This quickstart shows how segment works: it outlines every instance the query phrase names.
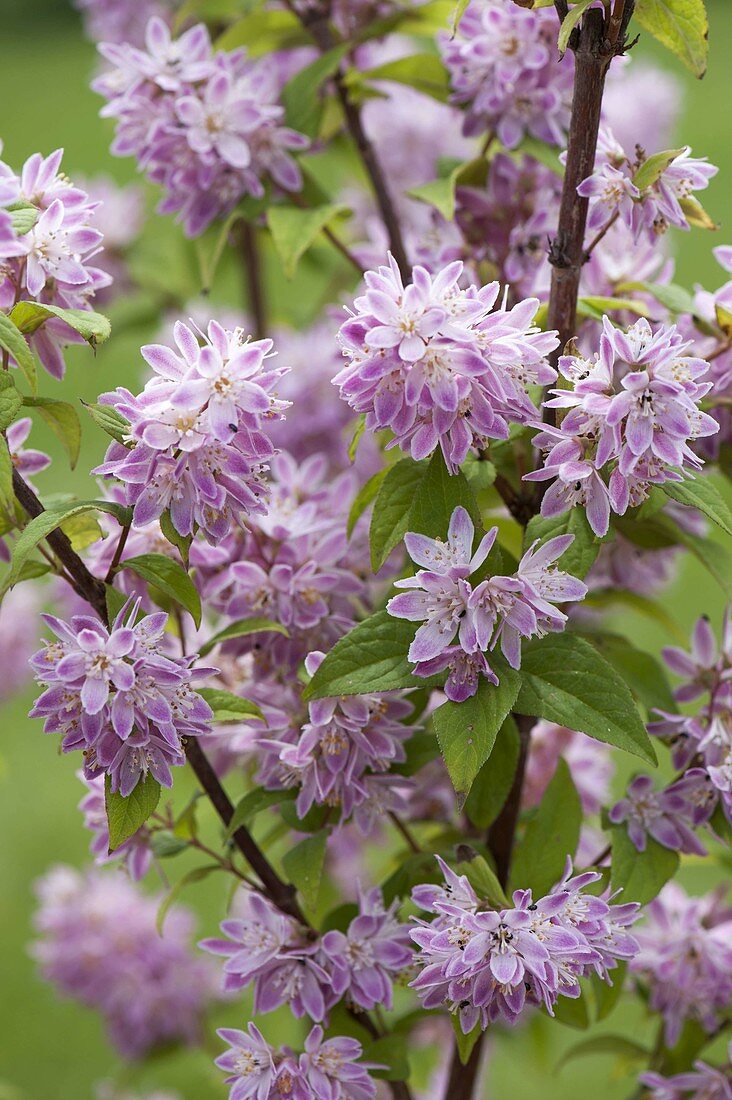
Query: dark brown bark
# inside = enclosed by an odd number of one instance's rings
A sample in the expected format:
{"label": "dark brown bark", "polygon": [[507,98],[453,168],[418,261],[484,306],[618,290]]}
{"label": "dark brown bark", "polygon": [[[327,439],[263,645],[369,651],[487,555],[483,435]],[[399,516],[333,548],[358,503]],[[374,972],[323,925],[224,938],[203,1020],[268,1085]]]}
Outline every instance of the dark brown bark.
{"label": "dark brown bark", "polygon": [[257,230],[250,222],[242,221],[239,225],[239,245],[248,303],[256,339],[263,339],[267,333],[267,316],[265,290],[259,250],[256,234]]}

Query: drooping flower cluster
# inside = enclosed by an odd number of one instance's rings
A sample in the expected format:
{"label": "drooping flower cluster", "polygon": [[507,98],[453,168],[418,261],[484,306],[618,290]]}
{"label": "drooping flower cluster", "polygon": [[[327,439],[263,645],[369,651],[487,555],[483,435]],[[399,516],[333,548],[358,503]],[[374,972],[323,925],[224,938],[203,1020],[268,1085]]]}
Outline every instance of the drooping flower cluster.
{"label": "drooping flower cluster", "polygon": [[492,575],[473,586],[469,578],[485,564],[499,531],[495,526],[484,536],[473,554],[474,525],[465,508],[457,507],[451,516],[447,542],[411,532],[404,537],[411,559],[421,567],[414,576],[395,582],[395,587],[411,590],[391,598],[386,607],[393,616],[424,624],[418,628],[407,657],[416,664],[415,675],[428,676],[449,669],[445,690],[449,699],[459,702],[476,693],[480,674],[497,684],[499,679],[486,660],[486,651],[498,644],[512,668],[520,668],[521,639],[563,630],[568,617],[554,605],[582,599],[587,589],[583,583],[553,565],[573,541],[573,535],[555,537],[539,548],[533,543],[512,576]]}
{"label": "drooping flower cluster", "polygon": [[224,989],[239,990],[253,984],[255,1013],[267,1013],[286,1003],[296,1017],[308,1016],[314,1021],[323,1021],[335,1004],[344,999],[366,1011],[378,1005],[391,1007],[394,979],[410,965],[413,955],[407,927],[396,920],[397,901],[385,909],[381,891],[376,888],[366,891],[359,890],[358,913],[343,930],[330,930],[320,938],[305,935],[304,929],[256,893],[242,889],[235,902],[235,915],[220,924],[226,939],[206,939],[201,947],[228,960],[224,964]]}
{"label": "drooping flower cluster", "polygon": [[354,300],[354,310],[339,331],[339,339],[348,364],[333,378],[343,399],[358,413],[364,413],[367,431],[390,429],[395,437],[391,444],[410,450],[415,461],[429,456],[439,444],[449,468],[454,471],[464,460],[471,446],[483,446],[490,439],[506,439],[509,422],[525,423],[538,414],[527,393],[527,384],[546,384],[556,379],[545,358],[557,345],[556,334],[532,327],[539,301],[530,298],[512,307],[493,309],[500,291],[497,283],[462,290],[459,285],[463,264],[457,260],[432,277],[424,267],[414,267],[410,284],[405,288],[393,257],[387,265],[365,274],[366,292]]}
{"label": "drooping flower cluster", "polygon": [[515,148],[524,136],[529,135],[554,145],[563,146],[569,121],[573,79],[573,68],[571,54],[557,62],[555,13],[549,10],[530,11],[519,7],[510,0],[471,0],[461,19],[455,36],[442,36],[440,44],[443,58],[449,72],[456,102],[467,105],[464,131],[470,134],[495,132],[500,141],[509,148]]}
{"label": "drooping flower cluster", "polygon": [[176,351],[162,344],[145,345],[141,353],[155,373],[138,396],[123,388],[101,395],[100,402],[111,406],[129,421],[129,444],[112,442],[102,465],[94,472],[120,480],[125,486],[127,503],[134,506],[133,527],[145,527],[169,508],[172,525],[184,537],[200,528],[211,542],[219,542],[242,517],[262,510],[266,489],[262,474],[275,451],[264,428],[269,420],[281,418],[288,403],[277,399],[275,389],[286,368],[270,366],[271,340],[249,341],[242,330],[227,330],[212,320],[204,335],[178,321],[175,326]]}
{"label": "drooping flower cluster", "polygon": [[649,1090],[650,1100],[683,1100],[684,1095],[688,1093],[688,1100],[732,1100],[732,1043],[728,1045],[727,1064],[723,1066],[712,1066],[701,1060],[694,1061],[692,1070],[667,1077],[655,1072],[643,1073],[638,1080]]}
{"label": "drooping flower cluster", "polygon": [[646,234],[653,241],[671,225],[688,231],[690,219],[698,216],[698,202],[693,197],[693,192],[705,189],[719,170],[705,159],[692,158],[689,147],[677,154],[656,154],[654,159],[647,160],[642,150],[638,148],[636,160],[632,160],[618,143],[609,129],[601,137],[594,171],[577,189],[580,195],[591,200],[587,229],[599,231],[613,218],[622,220],[631,231],[635,240]]}
{"label": "drooping flower cluster", "polygon": [[445,885],[415,887],[411,897],[420,908],[435,915],[430,922],[419,919],[411,934],[419,949],[420,974],[411,982],[425,1008],[446,1008],[457,1016],[462,1031],[467,1035],[478,1023],[483,1029],[498,1018],[514,1023],[529,1005],[543,1005],[551,1015],[559,996],[580,997],[579,977],[594,973],[610,983],[610,972],[620,961],[634,958],[639,946],[627,929],[637,920],[637,903],[618,904],[584,891],[602,878],[592,871],[573,877],[571,861],[562,880],[545,897],[534,901],[530,890],[515,891],[512,908],[488,909],[481,903],[466,876],[458,876],[440,859]]}
{"label": "drooping flower cluster", "polygon": [[646,499],[651,486],[684,479],[679,469],[700,470],[702,462],[688,444],[719,430],[716,421],[699,407],[712,384],[704,380],[709,364],[689,353],[691,346],[675,326],[660,326],[654,330],[644,317],[623,332],[604,317],[598,352],[591,358],[571,353],[560,358],[560,372],[573,388],[551,390],[555,396],[545,402],[546,407],[567,410],[558,428],[546,428],[533,442],[545,452],[544,467],[524,476],[527,481],[552,481],[542,500],[542,516],[555,516],[581,503],[593,530],[600,537],[608,532],[610,511],[621,515]]}
{"label": "drooping flower cluster", "polygon": [[216,1059],[216,1064],[228,1074],[225,1082],[231,1086],[229,1100],[275,1100],[286,1096],[298,1100],[375,1100],[376,1084],[367,1071],[374,1065],[360,1061],[362,1045],[354,1038],[340,1037],[325,1039],[323,1029],[316,1024],[305,1039],[304,1050],[299,1056],[288,1047],[274,1049],[253,1023],[248,1023],[246,1032],[231,1028],[219,1029],[218,1034],[232,1048]]}
{"label": "drooping flower cluster", "polygon": [[163,213],[177,213],[189,237],[198,235],[216,218],[227,215],[246,194],[260,198],[270,180],[285,190],[296,191],[302,187],[302,176],[290,152],[308,146],[306,137],[282,125],[285,110],[277,102],[279,90],[272,67],[265,61],[249,61],[244,50],[214,53],[206,26],[199,23],[174,40],[164,20],[153,16],[146,27],[145,48],[110,42],[100,46],[100,52],[113,68],[99,76],[93,86],[108,101],[101,114],[116,119],[116,134],[111,151],[120,156],[134,156],[149,179],[163,187],[165,193],[158,209]]}
{"label": "drooping flower cluster", "polygon": [[83,874],[66,866],[56,866],[36,884],[40,904],[34,921],[40,938],[31,946],[44,978],[53,984],[61,994],[101,1013],[111,1041],[125,1059],[141,1059],[156,1049],[171,1044],[196,1045],[200,1040],[203,1015],[216,998],[216,974],[209,961],[194,955],[190,946],[194,923],[191,914],[179,905],[167,918],[162,937],[155,926],[159,899],[145,896],[122,874],[92,870]]}
{"label": "drooping flower cluster", "polygon": [[695,1021],[711,1034],[722,1017],[726,1017],[732,1004],[732,913],[718,893],[692,898],[676,883],[669,883],[647,908],[645,920],[636,933],[640,950],[630,965],[631,972],[649,989],[651,1010],[662,1014],[665,1026],[665,1042],[668,1047],[675,1046],[685,1020]]}
{"label": "drooping flower cluster", "polygon": [[[60,170],[63,150],[59,149],[45,158],[35,152],[24,164],[19,176],[0,160],[0,309],[8,313],[21,302],[31,301],[63,309],[89,310],[94,294],[111,283],[110,275],[90,262],[101,250],[102,234],[95,224],[95,212],[98,206]],[[83,342],[83,338],[59,317],[50,317],[29,332],[28,340],[51,375],[61,379],[65,368],[62,349],[66,344]]]}
{"label": "drooping flower cluster", "polygon": [[156,16],[164,20],[170,19],[175,8],[174,0],[73,0],[74,5],[82,15],[86,35],[94,42],[128,43],[134,46],[144,47],[145,31],[150,18]]}
{"label": "drooping flower cluster", "polygon": [[163,786],[172,786],[171,766],[185,763],[181,738],[207,733],[212,715],[210,707],[192,686],[197,680],[210,674],[211,670],[191,668],[194,657],[173,657],[166,655],[163,638],[168,617],[164,612],[148,615],[135,622],[139,604],[126,603],[108,630],[94,615],[76,615],[68,622],[47,614],[42,617],[56,637],[30,659],[37,680],[47,688],[35,702],[31,716],[45,718],[44,732],[62,734],[62,751],[83,750],[85,758],[84,771],[88,779],[104,773],[110,776],[112,790],[127,796],[149,771]]}

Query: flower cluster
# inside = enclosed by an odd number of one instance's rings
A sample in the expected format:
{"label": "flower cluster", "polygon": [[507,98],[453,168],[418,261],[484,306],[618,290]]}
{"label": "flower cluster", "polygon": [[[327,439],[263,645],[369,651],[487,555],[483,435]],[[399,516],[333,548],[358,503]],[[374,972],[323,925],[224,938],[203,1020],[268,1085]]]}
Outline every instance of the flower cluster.
{"label": "flower cluster", "polygon": [[262,197],[270,180],[286,190],[295,191],[302,187],[301,174],[289,151],[306,148],[308,139],[282,125],[284,111],[277,101],[279,92],[273,68],[265,61],[248,61],[245,51],[213,52],[207,27],[199,23],[174,40],[164,20],[153,16],[146,27],[144,50],[125,42],[101,44],[100,53],[113,66],[96,80],[93,88],[108,100],[101,114],[116,119],[116,135],[111,152],[121,156],[134,156],[149,179],[165,188],[159,211],[178,214],[188,235],[197,237],[215,218],[227,215],[244,196]]}
{"label": "flower cluster", "polygon": [[688,147],[676,155],[657,154],[648,161],[640,148],[636,160],[632,161],[608,129],[601,136],[597,159],[593,174],[581,183],[577,190],[580,195],[590,200],[588,230],[601,230],[611,220],[620,219],[632,233],[635,240],[646,234],[653,241],[671,225],[688,231],[690,218],[698,214],[698,202],[692,197],[694,192],[705,189],[719,169],[704,159],[692,158]]}
{"label": "flower cluster", "polygon": [[212,713],[210,707],[192,687],[195,681],[210,674],[211,670],[191,668],[194,657],[175,658],[165,654],[163,637],[168,617],[164,612],[148,615],[135,622],[139,604],[128,601],[108,629],[93,615],[74,616],[69,623],[47,614],[42,617],[57,637],[30,659],[37,680],[47,688],[35,702],[30,715],[45,718],[44,731],[63,734],[62,751],[83,750],[85,758],[84,771],[89,778],[105,773],[110,776],[112,790],[127,796],[149,771],[163,786],[172,786],[171,766],[185,763],[181,739],[207,733]]}
{"label": "flower cluster", "polygon": [[330,930],[320,938],[308,937],[298,924],[256,893],[242,889],[235,902],[236,915],[220,924],[226,939],[206,939],[201,947],[228,960],[224,964],[225,990],[240,990],[253,984],[255,1013],[267,1013],[286,1003],[296,1017],[307,1016],[320,1022],[342,998],[365,1011],[380,1005],[391,1008],[393,980],[411,964],[413,955],[407,928],[396,920],[397,901],[385,909],[381,891],[376,888],[366,891],[359,890],[358,913],[343,930]]}
{"label": "flower cluster", "polygon": [[677,883],[669,883],[646,909],[646,919],[636,932],[640,950],[630,965],[631,972],[649,988],[651,1009],[661,1014],[664,1021],[666,1046],[674,1047],[686,1020],[694,1020],[710,1033],[716,1029],[721,1017],[727,1015],[732,1004],[732,911],[725,907],[719,894],[691,898]]}
{"label": "flower cluster", "polygon": [[82,15],[86,35],[94,42],[126,43],[140,47],[144,46],[146,26],[153,15],[165,20],[170,18],[175,8],[174,0],[73,0],[74,5]]}
{"label": "flower cluster", "polygon": [[[555,516],[581,503],[593,530],[600,537],[607,533],[611,509],[617,515],[645,501],[651,486],[684,479],[679,469],[700,470],[702,463],[688,443],[718,431],[717,421],[699,408],[712,383],[704,380],[709,364],[688,353],[691,346],[675,326],[660,326],[654,331],[647,319],[640,319],[625,332],[616,328],[604,317],[598,352],[591,358],[571,353],[560,358],[560,372],[573,388],[551,390],[555,396],[545,402],[546,407],[567,410],[558,428],[547,428],[533,440],[545,453],[543,468],[524,476],[527,481],[552,481],[542,500],[542,516]],[[600,472],[610,473],[607,484]]]}
{"label": "flower cluster", "polygon": [[359,1061],[363,1048],[356,1039],[345,1037],[325,1038],[322,1027],[314,1026],[305,1040],[304,1051],[299,1056],[289,1048],[273,1049],[254,1024],[249,1022],[247,1032],[235,1029],[219,1029],[218,1034],[231,1048],[216,1059],[216,1064],[228,1074],[225,1082],[231,1086],[229,1100],[273,1100],[287,1096],[297,1100],[375,1100],[376,1084],[367,1071],[376,1066]]}
{"label": "flower cluster", "polygon": [[[102,234],[95,224],[95,213],[99,204],[90,200],[86,192],[73,185],[60,168],[63,150],[59,149],[45,158],[36,152],[25,162],[19,176],[0,160],[0,310],[9,311],[19,302],[32,301],[62,309],[88,310],[95,294],[111,283],[110,275],[90,263],[101,249]],[[83,342],[83,338],[59,317],[51,317],[29,334],[28,340],[51,375],[61,379],[65,368],[62,349],[66,344]]]}
{"label": "flower cluster", "polygon": [[547,384],[557,377],[545,358],[557,345],[556,334],[532,327],[539,301],[530,298],[511,308],[493,309],[500,291],[497,283],[461,290],[459,283],[464,265],[456,260],[433,277],[421,266],[413,268],[411,285],[404,287],[396,262],[389,255],[389,264],[365,274],[366,292],[354,300],[354,310],[339,331],[339,339],[348,364],[333,378],[343,399],[358,413],[364,413],[367,431],[392,430],[395,444],[410,450],[414,460],[424,459],[439,445],[452,472],[463,462],[471,446],[483,446],[488,439],[506,439],[509,422],[526,423],[538,415],[525,389],[530,384]]}
{"label": "flower cluster", "polygon": [[556,53],[556,19],[553,12],[542,10],[532,11],[517,7],[511,0],[471,0],[460,20],[455,36],[441,36],[441,53],[449,72],[456,102],[467,105],[464,131],[471,134],[493,132],[507,148],[515,148],[526,134],[558,146],[563,145],[569,121],[573,78],[571,54],[558,63]]}
{"label": "flower cluster", "polygon": [[500,642],[502,652],[513,668],[520,668],[521,639],[563,630],[568,618],[554,604],[583,599],[586,585],[553,565],[573,541],[572,534],[553,538],[539,549],[535,541],[520,560],[516,573],[510,576],[493,575],[473,586],[469,579],[486,561],[499,531],[495,526],[483,538],[473,554],[474,526],[465,508],[456,507],[450,521],[447,542],[411,532],[404,537],[411,559],[421,567],[414,576],[394,582],[396,587],[412,590],[391,598],[386,608],[393,616],[421,623],[407,654],[417,676],[428,676],[449,669],[445,690],[449,699],[459,702],[476,693],[480,674],[494,683],[499,683],[484,654]]}
{"label": "flower cluster", "polygon": [[700,1060],[695,1061],[692,1069],[686,1072],[667,1077],[655,1072],[643,1073],[638,1080],[649,1090],[650,1100],[682,1100],[684,1094],[689,1094],[689,1100],[732,1100],[732,1042],[728,1046],[727,1065],[719,1067],[712,1066]]}
{"label": "flower cluster", "polygon": [[497,1018],[515,1022],[529,1005],[543,1005],[551,1015],[559,996],[580,997],[579,977],[594,973],[610,983],[610,972],[620,961],[634,958],[639,946],[627,928],[636,921],[638,904],[616,905],[585,890],[602,878],[592,871],[573,877],[570,860],[563,878],[546,897],[533,901],[531,890],[515,891],[512,908],[488,909],[480,902],[467,877],[457,875],[440,859],[445,885],[415,887],[412,898],[420,908],[434,914],[431,923],[420,919],[411,936],[419,948],[420,973],[411,983],[426,1009],[446,1007],[457,1016],[462,1030],[466,1035],[478,1024],[484,1029]]}
{"label": "flower cluster", "polygon": [[43,975],[60,993],[102,1013],[112,1043],[126,1059],[141,1059],[154,1050],[175,1043],[194,1045],[200,1041],[203,1014],[216,997],[215,972],[208,961],[194,956],[191,951],[192,915],[179,905],[168,917],[162,937],[155,924],[160,899],[145,896],[121,874],[93,870],[83,874],[64,866],[56,866],[36,884],[40,903],[35,922],[40,937],[31,947]]}
{"label": "flower cluster", "polygon": [[129,420],[129,444],[113,442],[96,473],[116,478],[125,485],[127,503],[134,506],[133,527],[145,527],[169,508],[172,525],[184,537],[200,528],[211,542],[221,540],[238,520],[252,512],[263,511],[265,465],[275,451],[264,429],[267,421],[280,418],[288,405],[273,393],[286,368],[270,367],[271,341],[249,341],[242,330],[227,330],[212,320],[204,335],[178,321],[175,326],[176,351],[162,344],[145,345],[141,353],[155,373],[138,396],[122,388],[99,398]]}

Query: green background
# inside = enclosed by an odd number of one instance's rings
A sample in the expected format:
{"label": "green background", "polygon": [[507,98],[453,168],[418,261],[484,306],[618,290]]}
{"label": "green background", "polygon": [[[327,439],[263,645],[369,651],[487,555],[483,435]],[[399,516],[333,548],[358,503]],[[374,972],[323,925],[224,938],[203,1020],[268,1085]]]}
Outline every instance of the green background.
{"label": "green background", "polygon": [[[81,788],[73,775],[79,760],[57,755],[55,739],[43,737],[40,725],[25,718],[32,698],[31,688],[0,710],[0,1100],[87,1100],[97,1079],[122,1071],[95,1015],[57,997],[51,988],[39,981],[27,953],[33,903],[31,882],[54,861],[84,864],[88,839],[76,808]],[[98,118],[99,100],[87,89],[95,54],[66,4],[35,0],[0,0],[0,133],[5,145],[3,157],[16,169],[32,151],[65,147],[64,169],[72,176],[110,172],[120,183],[134,178],[134,165],[108,157],[111,125]],[[710,0],[711,58],[707,79],[697,83],[672,60],[642,42],[639,48],[658,57],[683,82],[687,96],[678,138],[722,168],[705,198],[705,206],[723,228],[715,238],[700,232],[674,235],[679,283],[705,282],[712,289],[723,280],[710,247],[731,241],[724,227],[732,222],[732,147],[727,119],[732,86],[729,53],[732,43],[732,10],[727,0]],[[579,1033],[537,1019],[520,1034],[498,1034],[492,1043],[486,1093],[494,1100],[593,1096],[594,1100],[621,1100],[634,1091],[633,1073],[619,1074],[608,1060],[594,1057],[555,1074],[557,1051],[579,1038]],[[154,333],[153,309],[138,299],[115,310],[115,336],[94,358],[86,348],[69,355],[69,373],[61,388],[43,377],[44,393],[94,401],[99,392],[135,379],[141,367],[137,347]],[[206,1054],[170,1055],[128,1075],[134,1087],[171,1086],[188,1100],[224,1096],[224,1089]],[[196,267],[170,222],[156,226],[139,262],[158,272],[160,286],[183,298],[196,291]],[[688,561],[664,598],[668,613],[686,630],[701,611],[719,623],[724,602],[720,591],[694,562]],[[85,490],[83,471],[99,460],[106,440],[90,422],[86,422],[79,472],[70,475],[56,441],[39,425],[31,439],[54,454],[54,467],[36,479],[42,494]],[[201,913],[201,927],[211,935],[224,902],[221,885],[209,883],[191,889],[186,899]],[[637,644],[657,649],[669,640],[662,628],[630,613],[614,624]],[[637,1036],[647,1025],[623,1002],[605,1028]],[[236,273],[224,270],[214,289],[216,300],[236,301],[239,289]],[[683,871],[686,883],[702,887],[710,871],[690,862]],[[237,1001],[218,1015],[232,1026],[241,1026],[246,1015]],[[268,1021],[266,1032],[275,1042],[285,1037],[286,1021],[278,1015]],[[288,297],[296,315],[305,311],[299,285]],[[185,857],[166,866],[175,880],[187,865]],[[11,634],[14,626],[5,616],[0,627]]]}

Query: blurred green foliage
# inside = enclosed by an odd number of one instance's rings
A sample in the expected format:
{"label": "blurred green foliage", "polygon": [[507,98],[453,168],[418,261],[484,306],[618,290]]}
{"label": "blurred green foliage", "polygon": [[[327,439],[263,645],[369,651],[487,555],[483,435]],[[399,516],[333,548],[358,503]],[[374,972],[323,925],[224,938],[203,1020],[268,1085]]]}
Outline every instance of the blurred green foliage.
{"label": "blurred green foliage", "polygon": [[[26,946],[31,937],[32,881],[55,861],[84,864],[88,839],[76,808],[81,788],[73,775],[79,760],[57,755],[56,739],[44,738],[39,723],[26,719],[32,689],[2,707],[0,751],[0,1015],[0,1100],[88,1100],[95,1080],[118,1075],[133,1087],[175,1087],[186,1100],[205,1100],[224,1095],[220,1077],[206,1054],[184,1053],[160,1058],[138,1071],[123,1070],[104,1037],[98,1018],[78,1006],[60,1001],[52,989],[38,980]],[[106,172],[122,183],[134,178],[134,165],[108,156],[111,126],[98,118],[98,100],[87,88],[95,56],[66,0],[0,0],[0,105],[4,158],[16,167],[33,151],[65,147],[64,169],[73,176]],[[707,79],[698,83],[646,40],[637,47],[674,71],[686,90],[685,108],[678,137],[722,168],[705,199],[705,206],[723,228],[716,238],[701,232],[674,235],[678,283],[718,285],[723,277],[710,252],[714,244],[730,242],[724,228],[732,223],[732,149],[723,115],[732,92],[728,55],[732,40],[732,7],[727,0],[710,0],[711,58]],[[611,1061],[600,1056],[577,1061],[556,1075],[556,1059],[582,1035],[536,1016],[520,1033],[497,1032],[490,1042],[487,1097],[556,1100],[592,1095],[594,1100],[620,1100],[635,1091],[632,1066],[610,1073]],[[158,327],[149,302],[135,300],[114,310],[115,333],[95,358],[85,347],[69,355],[69,373],[61,387],[44,377],[43,392],[71,400],[95,400],[99,392],[136,379],[140,373],[139,347]],[[179,231],[167,220],[156,227],[138,261],[159,272],[161,288],[173,288],[175,296],[195,296],[201,285],[191,250],[181,247]],[[695,562],[689,560],[664,598],[666,609],[684,633],[702,611],[718,624],[724,604],[721,592]],[[33,441],[53,453],[55,466],[37,479],[41,494],[89,489],[87,470],[101,457],[106,440],[86,418],[78,472],[70,476],[56,440],[42,424],[34,429]],[[296,323],[308,318],[315,298],[328,296],[313,263],[279,300]],[[225,887],[213,877],[184,898],[201,914],[201,927],[211,935],[226,902]],[[629,611],[615,617],[614,628],[654,651],[670,641],[667,628]],[[623,1002],[603,1028],[643,1039],[649,1028],[639,1009]],[[214,286],[213,301],[235,305],[240,292],[237,272],[225,266]],[[714,872],[699,861],[685,861],[684,880],[691,889],[703,889]],[[274,1042],[295,1039],[284,1013],[269,1017],[265,1031]],[[246,1008],[238,999],[217,1014],[231,1026],[244,1026]],[[186,855],[165,866],[174,880],[195,862]],[[425,1070],[436,1054],[422,1051],[414,1060]],[[176,776],[177,797],[190,780]]]}

